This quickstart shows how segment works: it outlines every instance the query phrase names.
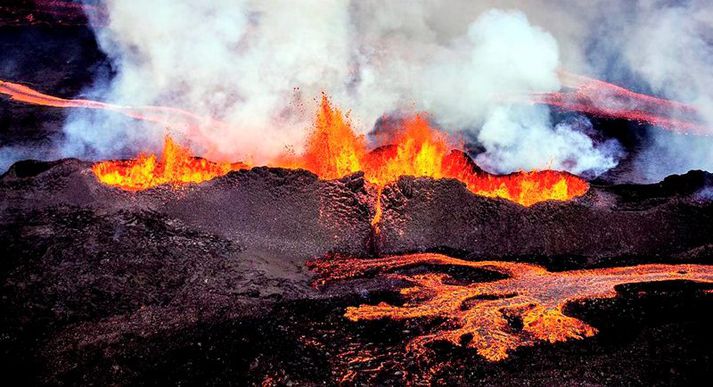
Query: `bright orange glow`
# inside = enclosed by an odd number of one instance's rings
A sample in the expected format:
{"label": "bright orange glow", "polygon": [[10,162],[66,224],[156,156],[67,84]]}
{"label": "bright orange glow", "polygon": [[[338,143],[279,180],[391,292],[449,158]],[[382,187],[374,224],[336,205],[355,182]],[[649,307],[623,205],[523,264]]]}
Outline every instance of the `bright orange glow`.
{"label": "bright orange glow", "polygon": [[[402,320],[421,318],[446,319],[444,323],[408,343],[407,349],[420,356],[428,352],[428,344],[437,341],[445,341],[457,346],[464,345],[475,350],[481,356],[491,361],[499,361],[507,358],[512,350],[542,342],[554,343],[594,336],[598,331],[583,321],[564,314],[564,308],[569,302],[585,299],[611,298],[616,296],[615,286],[623,284],[677,280],[687,280],[713,285],[713,266],[684,264],[676,265],[652,264],[627,267],[551,272],[539,266],[525,263],[486,261],[476,262],[463,260],[437,254],[415,254],[371,259],[339,258],[310,261],[308,265],[319,274],[315,285],[380,273],[386,278],[410,283],[400,291],[406,302],[401,307],[384,303],[346,308],[345,318],[353,321],[387,319]],[[457,266],[498,273],[507,277],[490,282],[461,283],[444,273],[400,274],[398,270],[420,265]]]}
{"label": "bright orange glow", "polygon": [[401,176],[413,176],[438,178],[447,177],[443,167],[443,159],[452,149],[443,133],[439,132],[432,128],[424,117],[418,115],[404,120],[401,130],[393,134],[386,140],[387,144],[381,147],[379,152],[371,152],[365,160],[365,177],[372,183],[383,186],[396,180]]}
{"label": "bright orange glow", "polygon": [[[583,195],[589,189],[586,181],[567,173],[552,171],[520,172],[505,176],[491,175],[475,169],[464,153],[450,151],[457,147],[444,133],[434,129],[423,114],[406,118],[396,130],[385,137],[376,149],[369,151],[364,137],[356,134],[346,116],[323,95],[312,130],[308,135],[304,151],[300,155],[284,154],[268,164],[277,167],[306,169],[325,179],[335,179],[362,170],[366,179],[377,187],[375,215],[372,222],[377,230],[382,213],[380,196],[385,186],[403,176],[459,179],[472,192],[478,195],[509,200],[527,206],[547,200],[567,200]],[[155,155],[141,156],[130,162],[103,162],[93,168],[101,182],[131,190],[141,190],[162,184],[197,183],[223,175],[237,167],[226,163],[214,163],[193,158],[187,149],[179,147],[171,140],[167,140],[162,162]],[[124,106],[86,100],[71,100],[54,97],[15,83],[0,81],[0,93],[10,96],[13,100],[46,106],[99,109],[117,112],[133,118],[154,122],[171,127],[178,125],[188,127],[192,138],[200,140],[202,133],[198,128],[223,126],[227,124],[177,109],[151,106],[138,107]]]}
{"label": "bright orange glow", "polygon": [[326,95],[323,95],[315,120],[313,128],[307,139],[304,152],[299,155],[284,155],[280,157],[271,164],[277,167],[292,168],[300,168],[311,171],[324,179],[337,179],[355,172],[362,170],[362,161],[366,153],[366,143],[363,136],[357,136],[352,129],[347,117],[338,109],[331,105]]}
{"label": "bright orange glow", "polygon": [[588,189],[588,183],[582,179],[567,173],[552,171],[521,172],[505,176],[499,176],[476,171],[464,153],[451,151],[454,147],[453,143],[444,133],[434,129],[422,114],[404,119],[399,129],[387,136],[376,150],[368,151],[363,136],[357,136],[342,113],[331,105],[327,97],[323,96],[313,131],[309,135],[305,151],[300,155],[283,156],[274,166],[298,167],[309,170],[326,179],[338,178],[353,172],[363,171],[367,181],[377,186],[378,194],[376,212],[373,223],[377,224],[381,216],[380,195],[386,184],[396,181],[400,176],[408,176],[457,179],[464,183],[469,190],[478,195],[506,199],[527,206],[546,200],[566,200],[583,195]]}
{"label": "bright orange glow", "polygon": [[167,136],[165,141],[162,155],[160,159],[155,155],[140,155],[136,159],[127,161],[104,161],[96,164],[91,168],[101,183],[119,187],[126,190],[142,190],[165,184],[179,185],[190,183],[200,183],[226,174],[231,171],[247,168],[246,164],[216,163],[203,159],[193,157],[189,149],[180,146]]}

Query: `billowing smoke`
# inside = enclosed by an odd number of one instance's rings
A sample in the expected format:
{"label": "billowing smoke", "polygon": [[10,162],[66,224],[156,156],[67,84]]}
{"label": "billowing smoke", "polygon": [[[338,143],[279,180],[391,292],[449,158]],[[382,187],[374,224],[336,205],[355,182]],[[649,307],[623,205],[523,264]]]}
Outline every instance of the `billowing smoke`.
{"label": "billowing smoke", "polygon": [[[366,134],[382,114],[426,111],[441,128],[453,132],[463,131],[484,150],[476,159],[483,168],[496,172],[550,168],[593,176],[614,167],[624,154],[618,142],[593,135],[591,123],[582,115],[553,115],[547,107],[517,102],[510,97],[559,90],[558,68],[605,79],[633,89],[696,105],[713,129],[713,56],[711,47],[713,6],[704,1],[677,2],[648,0],[631,1],[599,0],[576,3],[564,0],[475,2],[463,0],[407,2],[357,1],[234,1],[146,0],[139,2],[106,0],[107,18],[92,15],[98,41],[112,62],[116,75],[88,91],[90,97],[126,105],[164,105],[182,108],[229,123],[226,127],[204,127],[198,141],[181,128],[170,128],[194,140],[194,149],[209,157],[262,163],[291,145],[298,149],[310,124],[319,93],[325,91],[340,107],[350,110],[353,124]],[[130,122],[109,113],[76,111],[68,119],[64,151],[67,155],[106,158],[159,146],[164,128]],[[635,161],[642,177],[654,180],[663,174],[701,168],[713,170],[712,141],[683,137],[653,127],[651,139]]]}
{"label": "billowing smoke", "polygon": [[[709,128],[713,128],[713,5],[710,1],[690,1],[663,5],[659,2],[648,1],[640,3],[636,10],[637,18],[635,22],[622,27],[622,35],[616,42],[621,48],[626,66],[637,76],[644,80],[654,93],[697,106],[703,120]],[[692,169],[704,169],[713,172],[713,137],[674,136],[664,131],[655,131],[650,145],[638,156],[637,163],[645,178],[655,181],[673,173],[682,173]]]}
{"label": "billowing smoke", "polygon": [[[223,1],[198,2],[167,0],[153,0],[141,2],[107,1],[108,19],[96,28],[98,40],[118,72],[102,98],[118,104],[176,106],[227,122],[227,128],[205,127],[201,151],[215,157],[263,162],[292,145],[299,148],[315,109],[315,98],[322,90],[333,97],[336,104],[350,110],[355,127],[367,133],[383,113],[426,111],[439,126],[450,131],[471,131],[486,150],[478,159],[485,168],[497,172],[548,167],[580,173],[604,171],[616,164],[615,154],[565,123],[554,125],[545,106],[513,105],[508,98],[534,91],[557,91],[560,87],[556,72],[560,65],[558,42],[550,33],[532,24],[523,12],[515,10],[478,10],[459,33],[442,33],[441,22],[432,20],[433,4],[324,1],[275,3]],[[68,152],[89,151],[99,157],[111,157],[123,146],[136,149],[136,144],[157,144],[161,131],[128,125],[104,113],[77,112],[70,117],[66,130]]]}

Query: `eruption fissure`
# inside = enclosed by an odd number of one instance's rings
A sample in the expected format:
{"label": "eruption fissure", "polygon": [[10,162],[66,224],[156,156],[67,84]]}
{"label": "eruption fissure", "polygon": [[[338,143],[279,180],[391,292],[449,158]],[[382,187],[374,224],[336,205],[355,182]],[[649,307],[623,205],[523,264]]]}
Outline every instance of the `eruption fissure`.
{"label": "eruption fissure", "polygon": [[[539,342],[560,342],[594,336],[598,330],[585,322],[564,314],[564,308],[570,302],[586,299],[612,298],[616,296],[615,286],[624,284],[678,280],[686,280],[713,285],[713,265],[672,264],[649,264],[626,267],[550,272],[540,266],[522,263],[489,261],[472,262],[437,254],[414,254],[370,259],[346,258],[333,258],[310,261],[309,266],[319,274],[313,284],[320,286],[337,281],[356,278],[369,274],[380,273],[386,278],[405,281],[409,284],[399,292],[407,300],[401,307],[383,302],[376,305],[363,305],[346,308],[345,317],[352,321],[388,319],[401,320],[421,318],[447,320],[430,332],[416,337],[407,344],[407,349],[417,355],[427,353],[429,343],[444,341],[460,347],[463,343],[489,361],[500,361],[506,359],[512,351],[520,347],[534,345]],[[449,275],[442,273],[404,274],[395,270],[416,265],[436,265],[465,267],[504,274],[508,278],[487,282],[478,282],[464,285],[453,281]],[[515,327],[509,322],[514,319],[522,322],[521,327]]]}
{"label": "eruption fissure", "polygon": [[[450,152],[455,147],[446,135],[432,127],[423,115],[417,115],[404,119],[399,128],[382,140],[385,144],[369,152],[365,138],[356,134],[347,117],[323,95],[313,128],[307,139],[304,151],[299,154],[284,154],[268,164],[275,167],[300,168],[311,171],[323,179],[335,179],[360,171],[364,172],[366,180],[377,186],[376,215],[372,221],[376,232],[382,214],[380,197],[384,187],[402,176],[441,178],[453,178],[462,181],[470,191],[478,195],[509,200],[527,206],[546,200],[567,200],[583,195],[589,189],[586,181],[566,172],[546,171],[520,172],[502,176],[488,174],[475,169],[463,152]],[[198,183],[223,175],[232,170],[247,168],[245,163],[216,163],[193,158],[187,149],[177,146],[170,138],[166,143],[162,156],[144,155],[129,161],[105,161],[94,166],[93,170],[101,182],[130,190],[141,190],[164,184]],[[208,124],[225,125],[219,122],[176,109],[157,107],[127,107],[86,100],[70,100],[49,96],[18,84],[3,82],[0,86],[0,91],[17,101],[64,108],[79,107],[117,111],[130,117],[159,123],[172,127],[171,118],[176,116],[193,129]]]}

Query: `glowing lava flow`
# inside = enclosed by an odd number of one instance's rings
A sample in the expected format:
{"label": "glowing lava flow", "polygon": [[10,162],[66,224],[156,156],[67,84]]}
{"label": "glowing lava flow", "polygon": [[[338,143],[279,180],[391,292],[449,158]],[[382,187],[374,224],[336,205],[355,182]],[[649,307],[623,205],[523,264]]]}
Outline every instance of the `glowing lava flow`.
{"label": "glowing lava flow", "polygon": [[189,149],[180,146],[167,136],[165,140],[163,152],[160,158],[155,155],[141,155],[134,160],[122,161],[106,161],[95,164],[92,169],[99,181],[105,184],[116,186],[125,190],[142,190],[165,184],[178,185],[190,183],[200,183],[224,175],[228,172],[247,168],[247,165],[239,163],[216,163],[200,158],[193,157]]}
{"label": "glowing lava flow", "polygon": [[[331,105],[327,97],[323,96],[313,129],[307,139],[304,152],[298,155],[283,155],[269,165],[277,167],[306,169],[325,179],[335,179],[359,171],[364,171],[366,180],[375,185],[378,193],[373,224],[377,227],[381,214],[381,192],[388,183],[396,181],[400,176],[408,176],[457,179],[463,182],[469,190],[478,195],[506,199],[527,206],[546,200],[566,200],[583,195],[589,188],[584,180],[564,172],[548,171],[522,172],[504,176],[491,175],[477,170],[463,152],[454,152],[445,134],[431,127],[425,117],[418,115],[405,119],[399,128],[383,140],[384,144],[372,151],[368,151],[365,137],[356,135],[346,116]],[[186,149],[176,147],[172,141],[167,141],[163,163],[157,162],[157,156],[142,156],[133,161],[107,161],[96,166],[94,170],[101,182],[132,190],[144,189],[167,183],[198,183],[226,173],[231,169],[230,164],[194,160]],[[88,108],[115,111],[133,118],[155,122],[171,127],[182,124],[194,129],[226,124],[177,109],[161,107],[128,107],[87,100],[69,100],[50,96],[18,84],[0,81],[0,93],[8,95],[14,100],[46,106],[66,108]]]}
{"label": "glowing lava flow", "polygon": [[[381,273],[387,278],[406,281],[409,285],[400,291],[406,301],[401,307],[384,303],[347,308],[345,317],[353,321],[387,319],[401,320],[418,318],[445,319],[432,333],[417,337],[408,343],[407,349],[418,355],[427,351],[427,344],[438,341],[445,341],[457,346],[464,345],[477,351],[479,355],[491,361],[499,361],[508,357],[511,351],[524,346],[531,346],[539,342],[561,342],[595,335],[597,330],[583,321],[565,315],[563,309],[569,303],[577,300],[616,297],[615,285],[676,280],[687,280],[713,285],[713,265],[676,265],[654,264],[626,267],[556,272],[550,272],[537,265],[521,263],[488,261],[472,262],[436,254],[416,254],[372,259],[335,258],[311,261],[308,265],[319,274],[315,284],[322,285],[328,282]],[[508,278],[487,282],[459,284],[448,275],[440,273],[400,274],[394,271],[419,265],[459,266],[503,274]]]}
{"label": "glowing lava flow", "polygon": [[681,134],[713,135],[713,130],[703,125],[700,121],[697,110],[694,106],[633,92],[624,88],[602,81],[560,71],[560,79],[563,85],[570,89],[562,92],[542,93],[534,93],[527,96],[530,102],[556,106],[566,110],[581,112],[606,118],[623,119],[641,122],[665,128]]}
{"label": "glowing lava flow", "polygon": [[336,178],[359,171],[364,171],[365,179],[376,186],[378,194],[374,224],[378,223],[381,214],[380,201],[381,192],[385,186],[403,176],[429,177],[437,179],[452,178],[462,181],[470,191],[478,195],[506,199],[527,206],[546,200],[568,200],[582,195],[588,191],[588,183],[582,179],[567,173],[554,171],[521,172],[503,176],[492,175],[478,170],[464,152],[452,151],[454,147],[444,133],[434,129],[423,115],[416,115],[403,120],[397,130],[382,139],[384,144],[369,152],[363,137],[356,135],[345,116],[323,96],[314,129],[308,138],[307,145],[303,154],[285,156],[273,165],[310,170],[325,179]]}

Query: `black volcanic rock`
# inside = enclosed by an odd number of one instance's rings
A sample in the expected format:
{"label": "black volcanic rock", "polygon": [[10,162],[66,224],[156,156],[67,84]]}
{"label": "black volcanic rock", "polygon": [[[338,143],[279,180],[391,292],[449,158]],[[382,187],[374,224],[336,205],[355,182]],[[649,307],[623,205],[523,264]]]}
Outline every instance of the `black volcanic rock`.
{"label": "black volcanic rock", "polygon": [[333,181],[322,181],[310,172],[268,168],[254,168],[248,171],[237,171],[203,184],[178,187],[163,186],[140,192],[130,192],[98,183],[88,163],[72,159],[57,162],[22,161],[12,166],[0,181],[0,191],[3,195],[2,209],[6,214],[5,219],[22,223],[27,212],[72,207],[110,216],[117,211],[151,212],[163,215],[192,227],[231,239],[244,246],[294,251],[309,256],[334,250],[357,254],[363,253],[365,241],[369,239],[371,210],[366,186],[361,173]]}
{"label": "black volcanic rock", "polygon": [[[393,283],[375,281],[349,284],[323,292],[309,286],[313,275],[305,266],[305,260],[332,253],[366,256],[375,254],[372,224],[376,191],[358,174],[327,182],[306,171],[265,168],[237,171],[205,183],[174,188],[164,186],[140,192],[128,192],[98,183],[87,162],[68,159],[52,162],[23,161],[15,164],[0,179],[0,363],[27,384],[258,384],[267,382],[305,384],[334,382],[336,370],[347,371],[339,354],[356,347],[386,358],[403,356],[404,326],[395,323],[349,324],[342,317],[345,305],[394,300]],[[404,177],[383,190],[384,215],[376,245],[382,254],[415,251],[445,251],[472,259],[515,259],[535,261],[559,268],[659,261],[708,262],[711,254],[711,228],[710,173],[694,172],[650,186],[594,186],[584,197],[568,202],[546,202],[527,208],[505,201],[474,196],[458,181]],[[642,363],[656,360],[655,351],[664,347],[680,362],[701,358],[698,344],[683,351],[668,346],[666,339],[651,345],[647,340],[613,344],[611,335],[553,348],[524,349],[513,356],[512,364],[494,365],[457,351],[452,356],[476,373],[445,376],[455,384],[509,377],[527,379],[531,373],[512,369],[538,370],[533,378],[546,383],[563,360],[571,366],[571,375],[583,375],[593,383],[607,381],[599,371],[619,370],[628,377],[611,380],[648,382]],[[644,348],[652,353],[622,366],[615,359],[629,359],[628,353]],[[605,307],[621,321],[627,312],[618,307],[596,304],[594,310]],[[364,382],[398,383],[401,378],[385,369],[389,377]],[[672,328],[658,328],[672,341],[678,323]],[[697,298],[685,307],[695,309],[708,302]],[[665,380],[688,381],[690,371]],[[688,337],[702,337],[697,322]],[[590,306],[577,313],[594,315]]]}
{"label": "black volcanic rock", "polygon": [[93,348],[104,348],[122,337],[160,335],[229,316],[253,319],[263,317],[277,301],[322,297],[308,285],[311,275],[304,266],[304,260],[335,250],[363,255],[370,233],[371,210],[363,177],[359,174],[333,181],[322,181],[310,172],[263,168],[235,172],[203,184],[174,189],[166,186],[140,192],[128,192],[99,183],[86,162],[70,159],[48,163],[25,161],[13,165],[0,181],[0,285],[2,292],[0,311],[3,339],[3,362],[21,368],[39,360],[49,372],[38,377],[56,381],[67,376],[80,360],[71,358],[78,353],[92,353]]}
{"label": "black volcanic rock", "polygon": [[710,262],[713,243],[713,201],[701,194],[713,186],[713,174],[693,170],[686,175],[670,177],[658,184],[605,186],[593,185],[584,196],[565,202],[552,201],[539,203],[528,208],[505,200],[474,196],[459,181],[404,177],[384,189],[382,199],[384,211],[379,241],[381,253],[388,254],[422,251],[446,252],[474,260],[521,260],[541,263],[555,269],[567,269],[607,265],[657,261],[680,262]]}

